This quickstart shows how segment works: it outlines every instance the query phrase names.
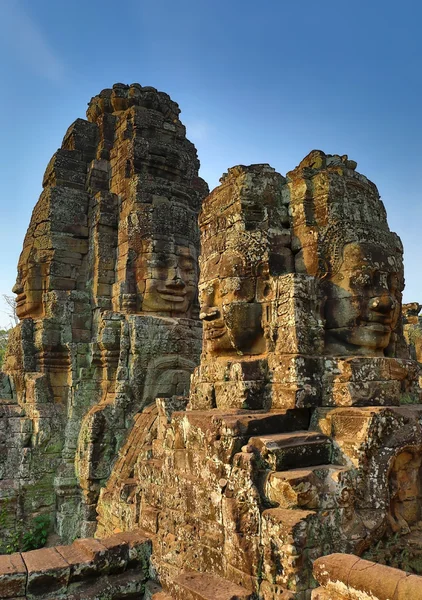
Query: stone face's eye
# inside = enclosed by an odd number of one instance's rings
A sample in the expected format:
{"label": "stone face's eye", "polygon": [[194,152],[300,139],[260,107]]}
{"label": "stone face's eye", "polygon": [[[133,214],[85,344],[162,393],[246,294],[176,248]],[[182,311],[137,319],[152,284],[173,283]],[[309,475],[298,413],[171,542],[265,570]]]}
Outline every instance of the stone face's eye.
{"label": "stone face's eye", "polygon": [[192,273],[194,273],[194,265],[193,261],[185,259],[179,262],[179,267],[185,272],[189,274]]}
{"label": "stone face's eye", "polygon": [[393,292],[399,291],[400,287],[400,284],[399,279],[396,273],[392,273],[387,276],[387,284],[389,289]]}
{"label": "stone face's eye", "polygon": [[219,267],[219,273],[220,277],[238,277],[244,274],[245,269],[242,257],[233,252],[229,253],[222,257]]}
{"label": "stone face's eye", "polygon": [[387,273],[380,273],[379,276],[379,286],[385,289],[390,289],[390,287]]}
{"label": "stone face's eye", "polygon": [[360,273],[356,273],[351,277],[350,282],[352,287],[355,288],[367,288],[371,286],[372,284],[372,279],[371,275],[367,272],[358,272]]}
{"label": "stone face's eye", "polygon": [[167,256],[163,254],[162,254],[155,256],[152,261],[152,266],[158,269],[165,269],[169,267],[169,260]]}

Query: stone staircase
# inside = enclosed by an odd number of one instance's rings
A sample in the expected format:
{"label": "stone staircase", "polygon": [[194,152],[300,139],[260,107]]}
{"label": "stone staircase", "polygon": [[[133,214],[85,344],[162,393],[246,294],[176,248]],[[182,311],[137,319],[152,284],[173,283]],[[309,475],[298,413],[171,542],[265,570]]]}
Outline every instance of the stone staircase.
{"label": "stone staircase", "polygon": [[[295,598],[301,598],[306,589],[312,587],[312,560],[318,556],[317,546],[320,524],[317,517],[319,511],[328,511],[334,508],[341,484],[341,479],[347,468],[343,466],[331,463],[334,456],[332,438],[319,432],[306,429],[253,435],[242,450],[254,453],[260,470],[260,493],[269,507],[262,512],[262,527],[261,542],[264,554],[263,573],[267,580],[266,584],[271,590],[272,597],[282,598],[291,590],[296,592]],[[278,560],[280,567],[283,591],[277,594],[275,585],[271,585],[269,581],[274,580],[274,565]],[[300,572],[301,585],[297,586],[298,576]]]}
{"label": "stone staircase", "polygon": [[171,582],[168,592],[163,591],[160,586],[152,582],[148,582],[145,592],[145,600],[252,600],[255,596],[244,588],[216,575],[208,573],[183,573]]}
{"label": "stone staircase", "polygon": [[[359,407],[320,409],[317,416],[307,409],[291,409],[270,411],[237,409],[175,412],[164,434],[155,439],[137,466],[136,478],[143,483],[141,521],[139,525],[154,539],[153,568],[158,571],[162,587],[154,588],[146,600],[200,600],[240,598],[257,598],[251,593],[259,588],[259,597],[265,600],[309,600],[310,590],[316,586],[311,564],[320,556],[332,552],[348,552],[347,526],[356,530],[356,522],[350,518],[357,460],[369,429],[388,417],[396,430],[402,422],[410,430],[420,418],[421,408],[415,407],[384,410],[380,407]],[[240,586],[246,596],[232,590],[231,585]],[[205,491],[210,483],[213,487],[212,499]],[[245,534],[237,529],[239,521]],[[363,528],[357,534],[366,535]]]}
{"label": "stone staircase", "polygon": [[[145,530],[164,547],[152,562],[158,567],[163,588],[148,592],[153,600],[227,600],[238,598],[255,598],[251,593],[258,583],[237,571],[213,566],[209,570],[203,552],[208,556],[210,546],[204,535],[194,543],[193,552],[199,559],[178,563],[169,562],[169,539],[177,548],[177,532],[167,536],[160,532],[161,512],[175,514],[176,503],[172,502],[172,497],[190,498],[185,508],[195,523],[202,523],[198,503],[202,502],[193,490],[200,490],[204,457],[213,456],[230,478],[238,478],[238,472],[246,469],[246,482],[248,469],[261,497],[261,531],[257,540],[262,553],[263,598],[302,599],[312,584],[312,559],[320,555],[318,535],[318,512],[333,509],[345,467],[331,462],[334,455],[332,438],[317,431],[310,431],[311,413],[309,409],[248,410],[228,409],[229,410],[193,411],[174,413],[171,425],[170,446],[160,437],[152,442],[151,449],[137,465],[137,478],[144,483],[140,527]],[[172,466],[172,485],[168,507],[156,503],[157,490],[170,484],[163,479],[163,467],[165,463]],[[217,537],[214,550],[224,552],[221,539]],[[274,567],[278,563],[282,576],[274,574]],[[227,483],[216,475],[219,486]],[[231,586],[240,587],[240,591],[233,591]],[[297,586],[299,571],[301,584]],[[214,553],[211,563],[216,564]],[[175,561],[179,553],[175,550]]]}

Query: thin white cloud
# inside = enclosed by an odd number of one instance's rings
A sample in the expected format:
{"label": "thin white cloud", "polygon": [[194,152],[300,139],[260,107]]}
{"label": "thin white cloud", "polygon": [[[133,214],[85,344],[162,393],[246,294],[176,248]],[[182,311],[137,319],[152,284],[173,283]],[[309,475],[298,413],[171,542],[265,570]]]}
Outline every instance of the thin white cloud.
{"label": "thin white cloud", "polygon": [[3,59],[8,60],[18,59],[37,74],[56,83],[63,81],[64,75],[64,65],[46,38],[40,27],[25,10],[19,0],[0,0],[0,45],[5,45]]}
{"label": "thin white cloud", "polygon": [[185,124],[188,138],[194,141],[200,141],[205,140],[208,136],[210,130],[209,125],[205,121],[199,120],[186,121]]}

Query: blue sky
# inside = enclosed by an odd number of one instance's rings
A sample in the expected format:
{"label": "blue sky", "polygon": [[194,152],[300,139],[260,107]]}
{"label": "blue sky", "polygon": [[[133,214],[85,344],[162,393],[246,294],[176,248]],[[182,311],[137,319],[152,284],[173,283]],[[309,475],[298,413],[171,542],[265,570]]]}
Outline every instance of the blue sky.
{"label": "blue sky", "polygon": [[[422,300],[422,282],[419,276],[419,245],[422,234],[421,172],[422,40],[420,29],[422,6],[419,0],[357,0],[353,2],[296,0],[150,0],[100,1],[0,0],[0,123],[3,141],[0,147],[1,178],[0,293],[10,294],[16,275],[16,265],[31,212],[39,196],[44,169],[73,119],[84,117],[88,100],[102,89],[116,82],[149,84],[170,94],[180,105],[189,138],[196,144],[201,162],[201,174],[213,188],[226,168],[241,163],[268,162],[282,174],[295,167],[310,150],[318,147],[328,153],[347,154],[358,163],[358,169],[376,183],[387,208],[390,227],[401,235],[405,248],[406,287],[405,301]],[[0,312],[0,326],[8,323],[8,317]]]}

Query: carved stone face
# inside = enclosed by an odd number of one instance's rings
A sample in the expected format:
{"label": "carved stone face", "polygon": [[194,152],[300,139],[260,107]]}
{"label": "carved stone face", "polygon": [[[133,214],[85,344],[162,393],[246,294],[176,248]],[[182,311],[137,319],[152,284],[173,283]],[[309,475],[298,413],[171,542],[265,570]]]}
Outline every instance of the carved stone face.
{"label": "carved stone face", "polygon": [[228,250],[221,255],[213,255],[204,259],[201,265],[201,283],[199,288],[201,312],[199,317],[203,320],[204,334],[204,341],[208,352],[222,355],[234,352],[256,354],[262,351],[263,342],[261,320],[262,309],[260,303],[255,301],[256,285],[256,277],[251,275],[242,256],[237,252]]}
{"label": "carved stone face", "polygon": [[371,243],[348,243],[343,249],[341,267],[326,285],[327,297],[325,308],[326,330],[326,350],[328,354],[339,355],[354,355],[382,356],[385,348],[389,345],[392,332],[397,324],[401,308],[401,292],[403,288],[402,267],[397,258],[388,255],[385,250]]}
{"label": "carved stone face", "polygon": [[37,261],[33,252],[27,258],[23,252],[19,262],[17,279],[12,291],[17,295],[16,300],[16,313],[19,318],[37,318],[43,315],[42,294],[43,296],[43,285],[46,279],[45,274],[46,264]]}
{"label": "carved stone face", "polygon": [[190,309],[196,293],[198,277],[197,261],[193,250],[188,247],[180,246],[175,246],[171,252],[154,252],[147,261],[147,276],[145,280],[145,288],[142,306],[143,311],[147,312],[187,314]]}

